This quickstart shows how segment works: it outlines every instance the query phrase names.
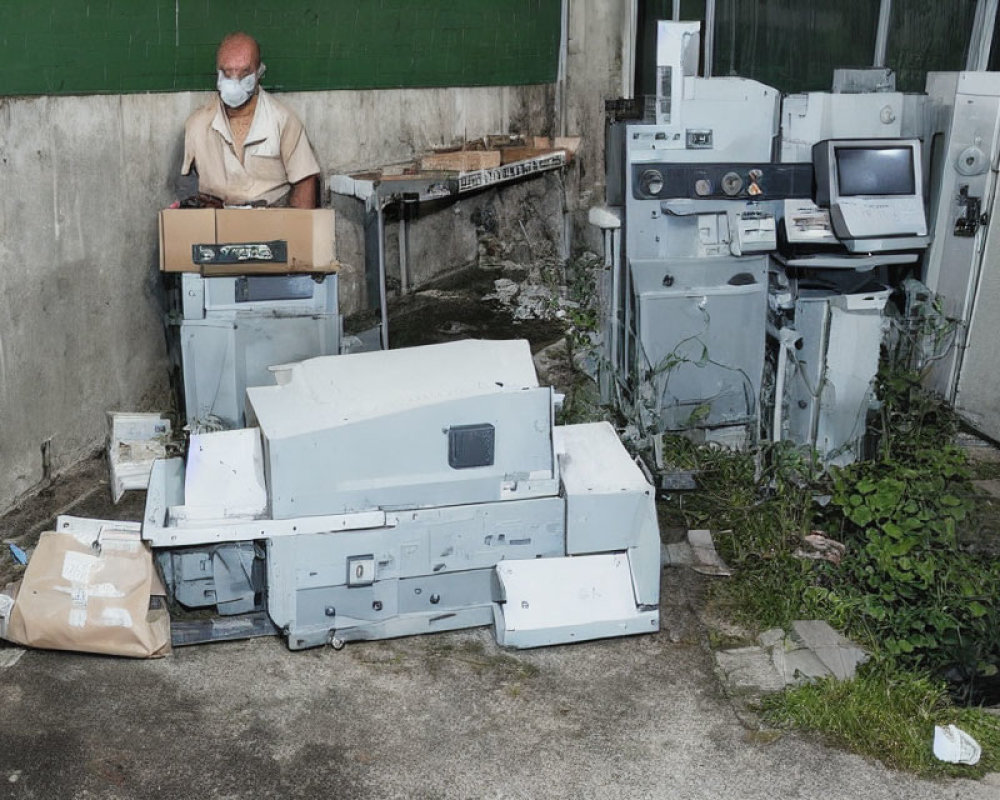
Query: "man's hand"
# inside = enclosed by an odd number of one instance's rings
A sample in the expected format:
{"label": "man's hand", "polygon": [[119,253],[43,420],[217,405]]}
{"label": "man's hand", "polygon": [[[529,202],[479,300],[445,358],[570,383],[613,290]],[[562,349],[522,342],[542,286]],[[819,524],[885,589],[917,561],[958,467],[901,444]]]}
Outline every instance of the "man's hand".
{"label": "man's hand", "polygon": [[317,175],[312,175],[292,185],[289,197],[289,206],[294,208],[311,209],[316,207],[318,179]]}

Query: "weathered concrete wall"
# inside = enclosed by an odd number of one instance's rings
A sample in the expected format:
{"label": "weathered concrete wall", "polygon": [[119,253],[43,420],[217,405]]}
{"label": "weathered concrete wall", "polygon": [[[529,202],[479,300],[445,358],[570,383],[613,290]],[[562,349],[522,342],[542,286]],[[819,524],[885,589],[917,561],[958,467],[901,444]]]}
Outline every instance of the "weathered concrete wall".
{"label": "weathered concrete wall", "polygon": [[[536,254],[543,248],[567,246],[572,250],[584,248],[599,252],[603,246],[600,232],[587,223],[588,208],[604,203],[604,101],[622,96],[624,31],[629,18],[629,4],[612,0],[568,0],[565,87],[549,86],[545,95],[535,95],[512,117],[509,132],[582,137],[581,148],[564,175],[533,179],[465,197],[460,202],[436,207],[421,206],[419,219],[410,224],[410,286],[425,283],[436,275],[477,260],[476,220],[486,208],[498,211],[497,237],[515,247],[523,239],[522,256],[534,244]],[[340,215],[338,223],[338,255],[347,267],[342,274],[342,287],[359,287],[342,295],[361,299],[363,248],[360,202],[336,197],[332,200]],[[397,116],[390,107],[379,110],[380,118],[396,118],[394,130],[406,138],[400,147],[392,136],[379,140],[376,150],[397,153],[401,159],[409,152],[442,143],[430,140],[419,122],[422,109],[402,107]],[[386,267],[390,286],[398,285],[399,274],[396,223],[388,218],[386,230]],[[364,137],[377,134],[359,130],[359,138],[338,165],[348,169],[376,164],[368,158]],[[474,124],[465,129],[476,136]],[[455,113],[447,108],[433,113]]]}
{"label": "weathered concrete wall", "polygon": [[[458,201],[444,200],[420,204],[415,218],[407,223],[407,288],[411,290],[425,286],[442,275],[463,267],[509,260],[526,263],[542,258],[556,257],[562,252],[564,232],[565,178],[558,169],[532,177],[462,196]],[[364,262],[363,204],[356,199],[333,195],[330,200],[337,213],[337,254],[344,266],[340,273],[342,291],[348,299],[341,302],[341,308],[347,312],[361,310],[366,299],[361,266]],[[402,286],[399,240],[400,226],[396,210],[390,207],[385,218],[385,265],[390,297]],[[378,298],[368,298],[373,305]]]}
{"label": "weathered concrete wall", "polygon": [[[0,337],[0,510],[43,480],[43,442],[48,442],[51,471],[56,472],[101,447],[106,434],[106,411],[163,408],[169,399],[157,256],[156,212],[173,200],[182,147],[181,132],[184,119],[208,94],[177,94],[0,99]],[[354,92],[310,92],[283,96],[303,117],[323,168],[347,169],[404,159],[423,149],[465,137],[512,130],[543,130],[551,127],[551,86]],[[345,274],[345,305],[352,305],[350,274]]]}
{"label": "weathered concrete wall", "polygon": [[0,508],[40,481],[43,474],[42,443],[50,440],[51,468],[56,471],[93,451],[105,435],[107,410],[140,409],[164,402],[167,380],[155,258],[156,211],[170,200],[168,178],[175,151],[176,127],[168,121],[183,119],[190,107],[189,98],[181,95],[117,97],[112,96],[0,100],[0,424]]}
{"label": "weathered concrete wall", "polygon": [[568,34],[566,62],[565,125],[567,135],[582,136],[582,148],[567,177],[567,204],[571,229],[568,234],[574,248],[584,247],[600,253],[601,241],[599,232],[587,223],[587,212],[590,207],[604,203],[604,102],[622,96],[624,31],[629,18],[630,3],[623,0],[568,0]]}

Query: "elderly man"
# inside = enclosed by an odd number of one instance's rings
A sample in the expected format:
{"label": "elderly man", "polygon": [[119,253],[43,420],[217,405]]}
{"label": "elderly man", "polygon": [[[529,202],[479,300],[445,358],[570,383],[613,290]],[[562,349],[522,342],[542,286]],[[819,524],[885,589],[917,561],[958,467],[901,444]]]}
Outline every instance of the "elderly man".
{"label": "elderly man", "polygon": [[259,205],[313,208],[316,204],[319,167],[301,122],[291,110],[260,88],[259,81],[265,70],[257,42],[246,33],[233,33],[223,39],[217,50],[218,95],[188,118],[185,127],[185,151],[182,174],[197,172],[199,194],[220,200],[227,205]]}

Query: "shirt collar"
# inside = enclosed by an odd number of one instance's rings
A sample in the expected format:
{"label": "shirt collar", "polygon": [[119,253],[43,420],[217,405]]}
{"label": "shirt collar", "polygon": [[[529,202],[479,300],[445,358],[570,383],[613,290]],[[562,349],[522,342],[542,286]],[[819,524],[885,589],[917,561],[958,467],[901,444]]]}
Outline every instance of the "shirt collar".
{"label": "shirt collar", "polygon": [[258,88],[258,99],[253,119],[245,141],[244,146],[266,140],[274,127],[273,120],[273,110],[269,99],[266,93],[262,88]]}
{"label": "shirt collar", "polygon": [[[244,146],[266,140],[271,126],[272,112],[270,102],[263,88],[258,88],[257,104],[248,134],[244,142]],[[217,109],[211,125],[212,130],[218,132],[228,144],[233,145],[232,132],[221,99],[216,92],[216,101]]]}

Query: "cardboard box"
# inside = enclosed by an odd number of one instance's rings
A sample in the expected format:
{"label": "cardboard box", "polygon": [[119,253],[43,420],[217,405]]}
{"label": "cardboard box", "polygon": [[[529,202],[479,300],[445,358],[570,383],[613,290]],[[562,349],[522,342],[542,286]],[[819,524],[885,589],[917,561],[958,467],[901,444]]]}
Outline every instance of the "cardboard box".
{"label": "cardboard box", "polygon": [[160,271],[181,272],[201,272],[201,267],[192,261],[192,245],[202,243],[215,243],[215,209],[165,209],[159,213]]}
{"label": "cardboard box", "polygon": [[[165,209],[159,213],[160,270],[171,272],[198,272],[207,276],[239,274],[305,272],[335,272],[340,267],[335,258],[334,209]],[[249,261],[232,264],[198,264],[193,260],[192,245],[202,245],[256,243],[279,241],[287,243],[287,259],[282,261],[255,262]]]}
{"label": "cardboard box", "polygon": [[495,168],[501,166],[501,152],[496,150],[480,151],[463,151],[458,151],[434,153],[420,158],[420,168],[424,170],[439,170],[464,172],[485,169]]}
{"label": "cardboard box", "polygon": [[504,147],[500,149],[502,165],[506,165],[511,163],[540,157],[556,151],[551,148],[539,148],[531,146],[520,146],[514,146]]}

